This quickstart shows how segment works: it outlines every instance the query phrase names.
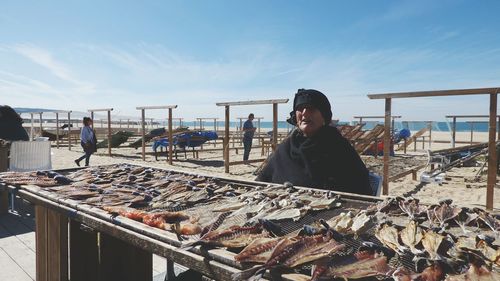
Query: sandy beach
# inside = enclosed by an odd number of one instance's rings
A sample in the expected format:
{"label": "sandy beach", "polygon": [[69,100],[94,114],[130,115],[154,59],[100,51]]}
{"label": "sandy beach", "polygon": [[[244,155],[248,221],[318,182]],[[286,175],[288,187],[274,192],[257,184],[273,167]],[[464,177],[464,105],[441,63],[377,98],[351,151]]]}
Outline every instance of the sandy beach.
{"label": "sandy beach", "polygon": [[[417,171],[417,180],[413,180],[411,174],[395,181],[390,183],[389,196],[412,196],[428,204],[434,204],[443,199],[453,199],[456,204],[462,206],[484,208],[486,203],[486,178],[487,168],[480,172],[479,180],[474,180],[481,167],[461,167],[453,168],[444,174],[444,180],[441,184],[436,183],[420,184],[420,176],[422,172],[428,171],[429,167]],[[108,156],[108,149],[100,149],[91,158],[91,165],[104,165],[118,163],[127,163],[138,164],[167,169],[172,169],[207,175],[227,177],[245,180],[255,180],[255,172],[262,163],[231,165],[229,174],[224,173],[224,163],[221,151],[199,152],[199,158],[195,159],[192,152],[180,153],[172,166],[168,164],[165,153],[159,156],[158,161],[154,159],[150,145],[146,145],[146,160],[142,161],[141,149],[122,147],[112,149],[112,157]],[[447,132],[432,132],[432,142],[429,146],[427,133],[424,143],[418,141],[415,152],[413,144],[409,146],[405,156],[402,151],[396,151],[396,156],[391,158],[391,167],[390,172],[391,176],[420,165],[426,164],[428,160],[427,154],[429,147],[433,150],[450,148],[451,133]],[[53,148],[52,153],[52,164],[54,169],[63,169],[77,167],[74,160],[83,154],[81,147],[73,146],[71,152],[67,147]],[[382,157],[362,156],[364,162],[370,170],[380,174],[383,166]],[[457,132],[456,141],[461,142],[457,146],[467,145],[470,140],[470,132]],[[486,142],[488,138],[488,133],[475,132],[473,142]],[[494,211],[500,211],[500,189],[497,185],[495,190]],[[268,155],[261,155],[261,148],[253,148],[249,159],[257,159],[264,158]],[[237,155],[235,150],[230,150],[230,161],[239,161],[242,157],[242,149]],[[206,147],[213,147],[210,143]],[[258,144],[256,140],[254,146]]]}

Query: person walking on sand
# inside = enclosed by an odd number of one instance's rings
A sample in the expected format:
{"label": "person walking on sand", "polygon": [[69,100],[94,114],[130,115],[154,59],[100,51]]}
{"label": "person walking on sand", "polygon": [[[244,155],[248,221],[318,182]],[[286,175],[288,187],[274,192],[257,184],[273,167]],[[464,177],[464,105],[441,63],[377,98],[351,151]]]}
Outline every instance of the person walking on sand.
{"label": "person walking on sand", "polygon": [[254,134],[256,128],[254,127],[252,122],[254,118],[254,114],[250,113],[248,117],[248,118],[247,122],[246,120],[243,126],[242,131],[244,131],[243,141],[244,147],[244,151],[243,160],[246,165],[248,163],[249,155],[250,151],[251,151]]}
{"label": "person walking on sand", "polygon": [[97,151],[97,149],[96,145],[97,141],[94,130],[93,130],[91,126],[93,122],[92,118],[87,117],[83,117],[83,123],[84,127],[81,130],[81,136],[80,134],[81,141],[81,145],[85,153],[83,156],[75,160],[76,165],[80,167],[80,161],[84,159],[85,159],[85,166],[89,166],[89,161],[90,157],[93,153]]}

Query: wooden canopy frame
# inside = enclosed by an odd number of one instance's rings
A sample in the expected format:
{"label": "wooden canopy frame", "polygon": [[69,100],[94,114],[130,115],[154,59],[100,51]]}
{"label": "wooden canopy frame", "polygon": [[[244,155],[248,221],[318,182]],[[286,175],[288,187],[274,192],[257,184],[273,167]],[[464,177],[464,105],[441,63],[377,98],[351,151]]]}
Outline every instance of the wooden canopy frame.
{"label": "wooden canopy frame", "polygon": [[172,159],[173,155],[172,150],[172,140],[173,142],[172,133],[172,110],[178,106],[176,105],[167,105],[163,106],[146,106],[136,107],[137,110],[141,110],[142,142],[142,160],[145,161],[145,110],[162,109],[168,109],[168,138],[169,142],[168,155],[169,155],[168,159],[168,162],[171,166],[173,162]]}
{"label": "wooden canopy frame", "polygon": [[394,93],[374,94],[369,94],[367,98],[374,99],[385,99],[385,126],[386,130],[384,135],[383,176],[383,195],[387,195],[389,191],[389,153],[390,137],[389,130],[391,114],[391,103],[392,99],[397,98],[436,97],[441,96],[483,95],[490,95],[489,130],[488,155],[488,174],[487,183],[486,206],[487,209],[492,210],[493,208],[494,189],[496,182],[496,168],[492,170],[492,167],[496,167],[497,162],[496,147],[496,128],[497,106],[497,95],[500,91],[500,87],[494,88],[483,88],[467,89],[445,90],[431,91],[409,92]]}
{"label": "wooden canopy frame", "polygon": [[[444,117],[448,118],[452,118],[452,145],[453,149],[455,147],[456,135],[456,119],[459,118],[469,119],[484,118],[488,118],[491,116],[487,115],[447,115]],[[498,130],[497,135],[497,140],[500,140],[500,130]],[[500,115],[497,115],[497,124],[500,124]]]}
{"label": "wooden canopy frame", "polygon": [[225,173],[229,173],[229,164],[230,166],[229,157],[229,136],[230,114],[230,106],[260,105],[273,104],[273,142],[272,146],[273,152],[276,148],[277,144],[277,136],[278,108],[278,104],[283,103],[287,103],[290,99],[274,99],[272,100],[256,100],[250,101],[228,102],[224,102],[216,103],[217,106],[225,106],[225,131],[223,144],[224,158]]}
{"label": "wooden canopy frame", "polygon": [[[386,117],[384,116],[353,116],[353,118],[358,119],[359,119],[359,123],[362,123],[363,119],[383,119]],[[395,119],[398,119],[402,117],[403,116],[393,116],[395,115],[391,116],[392,122],[392,129],[394,129],[394,125]]]}
{"label": "wooden canopy frame", "polygon": [[197,122],[196,120],[195,123],[194,127],[196,128],[196,123],[198,122],[200,126],[200,130],[204,129],[203,128],[203,121],[206,120],[213,120],[214,124],[214,130],[216,133],[217,129],[217,120],[220,118],[213,118],[207,117],[209,118],[196,118]]}
{"label": "wooden canopy frame", "polygon": [[[107,112],[108,130],[108,155],[111,156],[112,156],[111,149],[111,134],[112,136],[111,129],[111,111],[113,111],[113,108],[106,108],[104,109],[88,109],[88,112],[90,112],[92,121],[94,121],[94,112]],[[94,122],[92,122],[92,128],[94,128]]]}

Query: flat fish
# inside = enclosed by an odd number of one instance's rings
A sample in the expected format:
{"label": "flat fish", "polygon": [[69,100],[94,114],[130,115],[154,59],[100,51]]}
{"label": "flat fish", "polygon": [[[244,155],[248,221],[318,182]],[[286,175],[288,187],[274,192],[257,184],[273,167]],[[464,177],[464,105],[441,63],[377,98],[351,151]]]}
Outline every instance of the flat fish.
{"label": "flat fish", "polygon": [[273,251],[276,246],[283,238],[276,238],[265,237],[261,238],[258,238],[253,241],[238,254],[234,257],[236,261],[240,262],[251,263],[264,263],[270,258]]}
{"label": "flat fish", "polygon": [[438,222],[440,227],[442,228],[444,227],[446,222],[453,219],[458,216],[461,211],[461,209],[459,208],[453,207],[447,202],[443,202],[438,206],[433,209],[433,211],[435,216],[435,220]]}
{"label": "flat fish", "polygon": [[233,280],[252,280],[259,277],[268,269],[273,268],[278,266],[288,268],[293,268],[303,264],[311,262],[325,257],[330,256],[344,248],[344,244],[339,243],[333,239],[331,235],[327,234],[328,235],[321,235],[298,237],[286,237],[282,239],[274,249],[269,259],[263,265],[252,268],[233,275]]}
{"label": "flat fish", "polygon": [[479,266],[472,264],[471,263],[470,269],[469,267],[468,271],[463,274],[457,275],[450,275],[444,280],[447,281],[499,281],[500,279],[500,273],[491,271],[483,265],[484,266]]}
{"label": "flat fish", "polygon": [[422,252],[422,251],[416,248],[416,245],[420,243],[422,241],[423,237],[423,231],[415,221],[411,220],[406,226],[405,228],[400,231],[400,237],[403,244],[407,246],[413,254],[418,254]]}
{"label": "flat fish", "polygon": [[337,216],[327,221],[327,224],[334,230],[340,233],[345,234],[349,233],[351,229],[351,227],[353,223],[353,216],[352,212],[342,212]]}
{"label": "flat fish", "polygon": [[397,253],[401,253],[404,251],[404,247],[399,243],[399,231],[392,225],[388,223],[382,223],[375,232],[375,236],[387,247],[397,252]]}
{"label": "flat fish", "polygon": [[142,222],[143,218],[147,213],[143,211],[132,208],[120,206],[103,206],[102,209],[112,214],[123,216],[133,220],[140,221]]}
{"label": "flat fish", "polygon": [[351,230],[354,234],[359,235],[365,232],[376,224],[376,220],[374,216],[368,216],[366,212],[362,212],[357,215],[357,216],[353,218],[353,222],[351,228]]}
{"label": "flat fish", "polygon": [[410,219],[414,219],[421,216],[426,214],[427,208],[419,204],[419,200],[414,198],[407,198],[409,199],[400,200],[399,199],[398,204],[401,210],[408,215]]}
{"label": "flat fish", "polygon": [[429,230],[424,233],[424,235],[422,239],[422,244],[424,248],[427,252],[432,260],[438,259],[439,255],[438,250],[441,244],[445,239],[445,237],[431,230]]}
{"label": "flat fish", "polygon": [[337,266],[330,267],[323,271],[320,278],[319,273],[313,274],[311,281],[318,280],[325,277],[333,278],[331,277],[342,278],[345,280],[350,279],[357,279],[369,277],[384,276],[390,276],[393,270],[388,266],[386,257],[382,255],[380,256],[375,256],[359,260],[356,260],[349,264]]}
{"label": "flat fish", "polygon": [[236,248],[240,248],[248,246],[251,242],[258,238],[270,237],[269,233],[262,228],[264,227],[260,224],[255,224],[257,225],[247,227],[235,226],[228,229],[211,231],[202,236],[200,240],[189,243],[184,246],[187,247],[191,247],[197,245],[202,245],[220,247]]}

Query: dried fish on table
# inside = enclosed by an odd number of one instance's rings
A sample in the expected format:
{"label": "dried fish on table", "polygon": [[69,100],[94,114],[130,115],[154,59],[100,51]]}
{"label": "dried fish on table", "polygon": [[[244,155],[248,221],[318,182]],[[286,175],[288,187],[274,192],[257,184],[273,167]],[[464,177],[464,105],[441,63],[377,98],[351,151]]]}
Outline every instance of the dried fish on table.
{"label": "dried fish on table", "polygon": [[463,207],[460,212],[454,219],[455,222],[459,225],[462,230],[464,234],[467,234],[468,232],[466,228],[467,225],[474,221],[478,218],[478,214],[472,212],[467,208]]}
{"label": "dried fish on table", "polygon": [[407,246],[413,254],[417,255],[422,253],[422,250],[416,248],[418,244],[422,241],[423,237],[423,231],[420,227],[416,221],[412,220],[406,225],[406,227],[399,232],[401,240],[405,246]]}
{"label": "dried fish on table", "polygon": [[217,247],[238,248],[246,247],[253,241],[258,238],[271,237],[268,231],[264,230],[264,225],[258,222],[256,225],[250,226],[245,227],[237,226],[230,227],[229,229],[217,230],[212,231],[207,233],[200,238],[200,240],[189,243],[183,246],[186,248],[192,247],[198,245]]}
{"label": "dried fish on table", "polygon": [[344,248],[344,244],[339,243],[333,239],[333,233],[328,231],[325,235],[321,235],[297,237],[286,237],[279,242],[274,249],[270,257],[263,265],[254,267],[240,272],[233,275],[233,280],[256,280],[268,269],[277,267],[292,268],[323,258],[330,256],[338,252]]}
{"label": "dried fish on table", "polygon": [[324,263],[319,264],[315,267],[310,281],[315,281],[324,279],[341,278],[345,280],[352,279],[357,279],[369,277],[389,277],[394,270],[388,265],[388,257],[379,248],[372,246],[360,248],[355,254],[348,256],[343,256],[335,257],[329,261]]}
{"label": "dried fish on table", "polygon": [[190,219],[189,216],[182,212],[173,212],[163,211],[165,212],[154,213],[150,213],[143,216],[143,223],[150,226],[158,228],[167,230],[171,229],[169,224],[177,224],[183,221]]}
{"label": "dried fish on table", "polygon": [[478,208],[474,208],[473,210],[478,214],[478,218],[482,221],[491,229],[495,232],[497,233],[500,232],[500,220],[497,219],[487,212],[483,210]]}
{"label": "dried fish on table", "polygon": [[353,223],[353,219],[354,215],[350,211],[348,212],[343,212],[338,215],[335,217],[325,222],[334,230],[342,234],[348,234],[350,230]]}
{"label": "dried fish on table", "polygon": [[102,209],[114,215],[118,215],[129,218],[130,219],[143,222],[142,221],[144,217],[147,213],[143,211],[132,208],[121,206],[103,206]]}
{"label": "dried fish on table", "polygon": [[461,211],[461,209],[456,207],[451,206],[452,200],[445,200],[441,202],[440,202],[439,206],[437,206],[432,209],[434,214],[434,218],[437,223],[439,223],[439,227],[443,228],[444,227],[446,222],[453,219],[457,217]]}
{"label": "dried fish on table", "polygon": [[398,200],[398,204],[401,210],[409,216],[409,218],[413,220],[426,214],[427,208],[419,204],[419,200],[415,198],[408,198],[406,199],[400,199]]}
{"label": "dried fish on table", "polygon": [[375,233],[376,238],[384,245],[398,253],[403,253],[405,249],[405,247],[400,244],[399,239],[399,231],[392,223],[386,222],[381,224],[380,224]]}
{"label": "dried fish on table", "polygon": [[446,238],[446,237],[430,229],[425,232],[424,231],[424,235],[422,239],[422,244],[424,248],[429,255],[429,257],[433,260],[440,259],[441,254],[439,253],[439,249],[441,245]]}
{"label": "dried fish on table", "polygon": [[373,216],[367,215],[367,213],[363,211],[359,213],[353,218],[353,224],[352,222],[351,230],[355,235],[359,235],[364,233],[368,230],[372,228],[376,223],[376,218]]}
{"label": "dried fish on table", "polygon": [[240,262],[253,263],[265,263],[270,258],[273,251],[276,246],[283,238],[275,237],[276,238],[266,237],[258,238],[253,241],[247,246],[238,254],[234,257],[236,261]]}

